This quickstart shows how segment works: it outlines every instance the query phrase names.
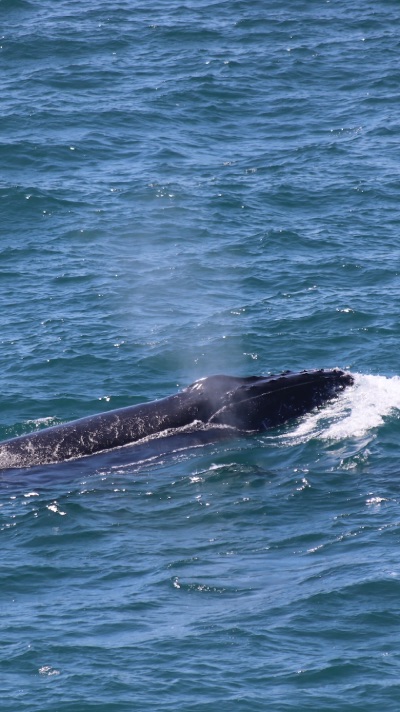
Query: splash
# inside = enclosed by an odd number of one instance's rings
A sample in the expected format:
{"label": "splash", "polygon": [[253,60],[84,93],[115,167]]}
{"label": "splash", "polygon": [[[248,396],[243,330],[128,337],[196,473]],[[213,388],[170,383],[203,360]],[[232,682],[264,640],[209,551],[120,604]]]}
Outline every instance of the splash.
{"label": "splash", "polygon": [[382,425],[387,417],[400,411],[400,377],[396,376],[391,378],[381,376],[357,374],[353,374],[355,381],[354,386],[345,390],[340,397],[316,412],[306,416],[290,434],[286,433],[281,438],[286,442],[305,442],[312,438],[318,438],[324,440],[339,440],[352,437],[362,437],[368,432]]}

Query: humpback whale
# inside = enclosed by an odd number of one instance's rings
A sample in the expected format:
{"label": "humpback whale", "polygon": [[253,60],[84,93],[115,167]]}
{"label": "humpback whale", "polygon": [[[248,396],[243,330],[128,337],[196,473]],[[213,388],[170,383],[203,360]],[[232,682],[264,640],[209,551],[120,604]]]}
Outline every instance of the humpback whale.
{"label": "humpback whale", "polygon": [[0,469],[51,464],[96,454],[136,442],[150,436],[161,436],[197,423],[204,427],[204,440],[207,441],[207,429],[212,441],[218,428],[225,432],[222,436],[264,431],[285,423],[291,419],[302,415],[337,395],[346,387],[353,383],[352,375],[339,369],[327,370],[304,370],[297,373],[287,371],[279,375],[240,377],[220,375],[210,376],[199,380],[175,394],[162,399],[106,412],[50,427],[0,442]]}

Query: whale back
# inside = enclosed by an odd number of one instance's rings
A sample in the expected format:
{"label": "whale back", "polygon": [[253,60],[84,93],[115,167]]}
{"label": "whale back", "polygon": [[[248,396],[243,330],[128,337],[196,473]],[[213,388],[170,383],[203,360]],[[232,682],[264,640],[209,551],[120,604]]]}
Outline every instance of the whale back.
{"label": "whale back", "polygon": [[180,392],[163,399],[102,413],[30,433],[0,443],[0,468],[24,467],[59,462],[93,454],[130,444],[147,437],[170,432],[199,421],[215,431],[215,426],[226,425],[239,431],[264,430],[281,424],[318,406],[353,382],[351,375],[335,369],[330,371],[306,371],[299,373],[286,372],[278,376],[259,377],[255,376],[244,378],[220,375],[200,379]]}

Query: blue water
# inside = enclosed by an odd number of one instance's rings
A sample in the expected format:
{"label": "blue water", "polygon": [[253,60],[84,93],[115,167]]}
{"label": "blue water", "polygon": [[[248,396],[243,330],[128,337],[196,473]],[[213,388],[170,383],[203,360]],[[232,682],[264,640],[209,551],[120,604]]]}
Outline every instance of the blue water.
{"label": "blue water", "polygon": [[355,386],[325,408],[269,434],[186,449],[124,451],[68,463],[0,474],[0,707],[3,712],[123,712],[151,710],[189,712],[399,711],[400,707],[399,412],[400,270],[400,132],[398,114],[398,3],[388,0],[363,2],[207,0],[137,2],[93,0],[0,0],[1,91],[0,114],[0,438],[102,411],[169,395],[197,378],[213,373],[264,374],[290,369],[342,367],[356,374]]}

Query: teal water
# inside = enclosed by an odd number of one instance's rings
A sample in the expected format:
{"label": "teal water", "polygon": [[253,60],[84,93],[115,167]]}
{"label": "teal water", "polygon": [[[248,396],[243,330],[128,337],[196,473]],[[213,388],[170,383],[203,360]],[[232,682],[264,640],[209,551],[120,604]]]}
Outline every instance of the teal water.
{"label": "teal water", "polygon": [[398,75],[398,3],[391,1],[348,2],[232,0],[172,2],[0,0],[1,93],[0,112],[0,438],[97,412],[169,395],[197,378],[211,373],[266,374],[286,369],[342,367],[356,373],[356,386],[324,409],[267,435],[164,453],[121,452],[60,465],[0,474],[0,696],[2,712],[125,712],[151,710],[245,712],[398,711],[400,704],[399,424],[400,254]]}

